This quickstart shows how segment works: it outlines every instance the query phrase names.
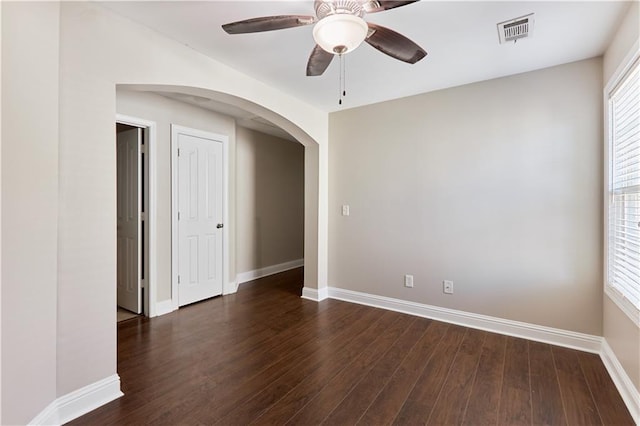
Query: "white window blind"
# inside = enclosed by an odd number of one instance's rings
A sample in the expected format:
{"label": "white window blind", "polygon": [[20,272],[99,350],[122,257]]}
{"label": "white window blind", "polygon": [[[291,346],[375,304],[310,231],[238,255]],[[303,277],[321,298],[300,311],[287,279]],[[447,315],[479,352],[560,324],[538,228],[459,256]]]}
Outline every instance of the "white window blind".
{"label": "white window blind", "polygon": [[609,118],[610,162],[609,167],[608,284],[616,290],[638,309],[640,309],[640,60],[636,60],[623,77],[620,82],[609,95]]}

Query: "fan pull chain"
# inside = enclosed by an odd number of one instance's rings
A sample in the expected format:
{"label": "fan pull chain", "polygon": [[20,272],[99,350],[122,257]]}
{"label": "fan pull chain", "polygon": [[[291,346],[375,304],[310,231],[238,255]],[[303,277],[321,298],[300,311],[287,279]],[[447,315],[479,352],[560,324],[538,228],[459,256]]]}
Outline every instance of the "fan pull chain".
{"label": "fan pull chain", "polygon": [[339,105],[342,105],[343,98],[346,96],[346,64],[343,54],[339,54],[340,69],[339,74],[340,72],[339,79]]}
{"label": "fan pull chain", "polygon": [[342,95],[343,97],[346,96],[346,59],[343,59],[342,74]]}
{"label": "fan pull chain", "polygon": [[342,100],[343,94],[342,96],[343,91],[342,87],[343,81],[342,82],[343,76],[343,55],[339,53],[339,100],[338,104],[342,106]]}

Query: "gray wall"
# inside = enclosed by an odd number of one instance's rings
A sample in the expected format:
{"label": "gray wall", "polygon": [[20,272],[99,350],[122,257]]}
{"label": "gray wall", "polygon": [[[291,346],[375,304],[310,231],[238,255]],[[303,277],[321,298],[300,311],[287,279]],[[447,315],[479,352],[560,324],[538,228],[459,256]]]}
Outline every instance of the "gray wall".
{"label": "gray wall", "polygon": [[25,424],[56,398],[57,264],[58,179],[58,107],[59,73],[58,43],[60,6],[56,3],[26,4],[2,2],[0,6],[2,10],[2,188],[1,193],[2,215],[2,291],[1,296],[2,312],[1,355],[2,411],[1,424]]}
{"label": "gray wall", "polygon": [[[330,117],[329,174],[329,280],[330,286],[596,335],[602,333],[602,221],[602,62],[597,58],[533,72],[334,113]],[[444,279],[454,280],[455,294],[443,295],[441,283]],[[415,275],[415,289],[403,288],[403,274]],[[340,216],[341,204],[350,204],[351,216]]]}
{"label": "gray wall", "polygon": [[282,139],[238,126],[236,136],[237,162],[236,166],[237,198],[237,273],[245,272],[304,258],[304,147],[298,143]]}

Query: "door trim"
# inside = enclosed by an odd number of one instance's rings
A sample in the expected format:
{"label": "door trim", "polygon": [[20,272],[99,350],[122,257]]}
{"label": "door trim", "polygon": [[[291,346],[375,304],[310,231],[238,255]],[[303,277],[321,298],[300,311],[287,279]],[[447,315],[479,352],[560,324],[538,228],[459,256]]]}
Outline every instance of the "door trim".
{"label": "door trim", "polygon": [[157,286],[156,274],[157,262],[157,222],[156,218],[157,208],[157,191],[156,178],[157,144],[156,140],[157,128],[156,122],[121,114],[116,114],[116,122],[145,129],[144,136],[144,141],[146,148],[145,156],[146,166],[146,176],[148,180],[148,202],[144,227],[145,234],[148,241],[146,261],[147,259],[148,266],[145,277],[144,306],[144,316],[151,317],[157,316],[156,302]]}
{"label": "door trim", "polygon": [[178,125],[172,123],[171,126],[171,287],[172,285],[171,297],[173,310],[178,309],[178,260],[177,256],[178,250],[178,225],[177,221],[178,213],[178,199],[177,195],[178,181],[178,173],[177,169],[178,159],[178,135],[182,134],[190,136],[213,140],[222,143],[223,153],[223,221],[224,225],[223,230],[223,245],[222,262],[223,274],[222,293],[223,295],[235,292],[235,286],[231,286],[229,278],[229,218],[228,211],[229,207],[228,174],[229,170],[228,163],[228,150],[229,138],[228,136],[200,130]]}

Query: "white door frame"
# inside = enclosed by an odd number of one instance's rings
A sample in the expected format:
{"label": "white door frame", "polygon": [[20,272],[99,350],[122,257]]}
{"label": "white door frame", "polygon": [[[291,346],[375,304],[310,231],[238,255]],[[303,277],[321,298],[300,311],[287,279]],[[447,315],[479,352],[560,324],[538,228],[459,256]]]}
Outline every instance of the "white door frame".
{"label": "white door frame", "polygon": [[228,150],[229,136],[204,131],[174,124],[172,122],[171,127],[171,192],[172,196],[171,227],[171,262],[172,270],[171,274],[172,292],[172,305],[174,310],[178,309],[178,233],[178,196],[177,192],[178,186],[178,172],[177,168],[178,160],[178,135],[181,134],[208,139],[216,140],[222,143],[223,153],[223,247],[222,261],[223,273],[222,293],[223,295],[235,292],[235,286],[230,285],[229,274],[229,231],[228,210],[229,206],[228,195],[228,173],[229,169],[228,164]]}
{"label": "white door frame", "polygon": [[155,298],[157,293],[156,271],[157,263],[156,237],[157,229],[156,213],[157,209],[156,162],[157,158],[156,133],[157,127],[155,122],[135,117],[120,114],[116,114],[116,122],[122,124],[145,129],[144,135],[145,153],[145,172],[149,190],[147,191],[148,205],[146,206],[144,226],[145,236],[148,241],[146,259],[148,266],[145,277],[144,306],[144,316],[153,317],[157,315],[156,302]]}

